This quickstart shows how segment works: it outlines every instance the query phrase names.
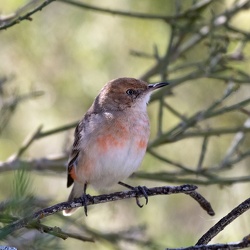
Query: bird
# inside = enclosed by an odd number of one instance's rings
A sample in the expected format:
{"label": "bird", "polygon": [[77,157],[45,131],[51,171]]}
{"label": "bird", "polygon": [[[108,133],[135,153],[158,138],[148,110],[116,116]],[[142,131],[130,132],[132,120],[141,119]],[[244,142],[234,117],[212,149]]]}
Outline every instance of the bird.
{"label": "bird", "polygon": [[[169,84],[168,82],[162,82],[154,84],[149,84],[143,80],[127,77],[122,77],[110,81],[103,87],[91,106],[75,128],[74,140],[67,166],[67,187],[73,186],[68,201],[81,197],[86,197],[87,186],[90,185],[97,190],[106,190],[116,184],[122,185],[133,190],[133,187],[127,184],[122,182],[135,172],[139,167],[145,155],[150,134],[150,126],[147,111],[147,106],[152,92]],[[65,216],[71,215],[77,208],[73,208],[62,211]],[[147,201],[147,194],[142,187],[140,190],[143,194]],[[87,206],[85,206],[85,213],[87,217]],[[142,207],[139,202],[137,197],[137,205]]]}

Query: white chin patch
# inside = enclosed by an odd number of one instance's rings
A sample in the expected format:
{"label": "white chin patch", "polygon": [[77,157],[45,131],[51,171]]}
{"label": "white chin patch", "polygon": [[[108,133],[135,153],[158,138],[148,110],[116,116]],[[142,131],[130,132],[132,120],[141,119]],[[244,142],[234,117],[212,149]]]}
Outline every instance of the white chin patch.
{"label": "white chin patch", "polygon": [[134,106],[135,109],[141,111],[146,111],[147,107],[147,103],[148,104],[150,99],[151,93],[147,93],[146,95],[142,97],[137,99]]}
{"label": "white chin patch", "polygon": [[146,104],[148,104],[150,100],[151,94],[152,93],[148,93],[145,97]]}
{"label": "white chin patch", "polygon": [[137,106],[139,109],[139,110],[143,111],[142,110],[146,111],[147,107],[147,103],[148,104],[150,99],[151,93],[149,93],[145,95],[142,99],[138,100],[137,105]]}

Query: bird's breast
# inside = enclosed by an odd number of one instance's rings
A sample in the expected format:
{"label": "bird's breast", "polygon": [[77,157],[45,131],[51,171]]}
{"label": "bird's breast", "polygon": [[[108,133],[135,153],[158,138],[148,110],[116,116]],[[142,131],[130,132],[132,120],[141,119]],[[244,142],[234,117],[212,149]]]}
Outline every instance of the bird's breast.
{"label": "bird's breast", "polygon": [[85,176],[90,184],[97,188],[105,188],[111,186],[128,177],[139,167],[145,154],[149,137],[149,123],[147,114],[138,113],[134,116],[127,116],[119,117],[116,119],[112,119],[112,123],[108,123],[103,126],[100,133],[96,136],[95,141],[93,141],[89,148],[89,159],[92,163],[91,172],[88,173],[88,176]]}
{"label": "bird's breast", "polygon": [[125,148],[133,147],[135,151],[136,150],[144,150],[147,146],[148,139],[149,135],[149,123],[147,115],[138,114],[132,117],[134,118],[124,117],[120,117],[116,119],[113,119],[111,123],[107,124],[107,126],[102,128],[102,131],[97,138],[97,144],[99,147],[100,153],[105,153],[112,149],[124,149],[126,152]]}

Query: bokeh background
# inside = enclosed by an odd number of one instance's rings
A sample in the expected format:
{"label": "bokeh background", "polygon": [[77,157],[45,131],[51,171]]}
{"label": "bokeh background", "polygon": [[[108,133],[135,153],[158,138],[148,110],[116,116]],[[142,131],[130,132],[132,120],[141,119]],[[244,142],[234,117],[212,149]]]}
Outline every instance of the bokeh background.
{"label": "bokeh background", "polygon": [[[41,125],[45,131],[78,121],[84,114],[103,85],[111,79],[123,76],[140,78],[154,65],[156,60],[153,55],[157,52],[160,57],[164,54],[171,37],[171,26],[162,20],[136,18],[97,12],[73,6],[56,0],[32,16],[32,21],[25,20],[14,26],[0,32],[0,77],[6,77],[2,101],[35,91],[43,91],[42,95],[21,102],[12,114],[9,122],[0,135],[0,161],[4,162],[19,150],[25,139]],[[49,217],[45,221],[48,225],[61,227],[66,231],[76,231],[74,223],[86,225],[92,229],[103,233],[122,232],[142,240],[151,239],[159,245],[160,249],[164,247],[181,247],[193,245],[201,235],[237,205],[249,197],[249,182],[230,184],[199,185],[199,190],[212,204],[217,215],[210,217],[191,199],[184,195],[158,196],[150,198],[148,205],[139,210],[133,199],[93,206],[89,210],[89,217],[85,218],[83,211],[79,211],[68,220]],[[226,72],[224,81],[207,77],[208,74],[204,68],[204,75],[196,79],[186,79],[166,94],[165,101],[187,118],[199,110],[204,110],[223,95],[230,77],[234,77],[238,73]],[[86,0],[82,2],[103,8],[114,9],[130,12],[170,16],[174,14],[178,5],[184,12],[196,1],[152,0],[136,1]],[[66,200],[70,190],[66,189],[66,167],[64,171],[29,171],[30,191],[37,197],[48,200],[51,205]],[[51,157],[67,153],[71,145],[73,128],[35,141],[22,155],[22,159],[33,159]],[[154,148],[156,152],[186,166],[194,167],[198,164],[203,138],[197,137],[178,141]],[[72,239],[57,241],[58,249],[140,249],[143,247],[131,241],[122,241],[117,244],[111,241],[98,238],[95,243],[86,243]],[[222,160],[235,135],[234,133],[210,138],[204,162],[204,166],[213,166]],[[245,213],[212,241],[217,243],[239,241],[250,231],[249,214]],[[202,128],[218,127],[241,127],[247,118],[246,114],[239,112],[231,112],[220,117],[207,120],[201,123]],[[189,64],[201,61],[211,52],[206,42],[196,46],[182,57],[168,61],[169,68],[183,64]],[[175,167],[147,154],[140,169],[144,172],[175,171]],[[1,171],[0,180],[0,199],[3,201],[12,196],[15,171]],[[219,0],[200,13],[201,17],[199,24],[208,22],[215,15],[233,6],[234,1],[223,1]],[[223,104],[229,106],[250,97],[249,81],[235,86],[236,92]],[[249,176],[249,159],[246,157],[230,170],[220,173],[222,177]],[[151,139],[158,137],[159,101],[149,104],[149,114],[151,122]],[[250,10],[246,9],[239,12],[232,20],[232,25],[249,33]],[[12,13],[25,4],[26,0],[0,0],[0,15]],[[225,55],[235,52],[239,46],[239,39],[232,39],[228,42],[218,37],[229,33],[220,28],[217,32],[217,43],[223,47],[227,42]],[[186,69],[169,71],[165,76],[159,72],[146,80],[153,82],[161,81],[165,77],[173,82],[191,69]],[[243,39],[245,43],[243,51],[244,60],[233,61],[230,67],[250,72],[248,41]],[[162,123],[163,131],[167,131],[178,123],[179,119],[168,110],[164,109]],[[132,185],[143,185],[152,186],[173,184],[168,182],[137,178],[127,181]],[[184,37],[185,41],[197,34],[196,26],[190,25],[190,33]],[[241,150],[248,150],[250,141],[247,132]],[[180,28],[189,19],[178,20]],[[136,56],[135,52],[144,53],[148,56]],[[25,235],[31,241],[33,234]],[[84,227],[79,233],[86,235]],[[89,189],[90,193],[95,194],[95,190]],[[136,227],[140,226],[146,227],[142,230]],[[43,234],[41,238],[46,239],[47,235]],[[116,190],[123,190],[118,185]],[[42,249],[37,242],[37,249]]]}

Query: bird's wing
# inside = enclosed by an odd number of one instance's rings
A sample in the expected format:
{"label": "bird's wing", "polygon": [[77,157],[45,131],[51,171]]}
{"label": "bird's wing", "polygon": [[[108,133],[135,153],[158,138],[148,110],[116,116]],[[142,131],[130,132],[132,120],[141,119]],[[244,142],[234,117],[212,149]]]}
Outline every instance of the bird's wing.
{"label": "bird's wing", "polygon": [[[81,152],[81,157],[82,157],[84,149],[83,145],[87,145],[89,142],[90,137],[91,139],[91,133],[95,133],[96,128],[98,128],[106,122],[105,119],[105,115],[101,114],[102,113],[95,111],[99,109],[98,102],[98,97],[97,97],[94,103],[90,108],[83,118],[78,124],[75,130],[74,137],[74,141],[69,159],[68,164],[68,172],[67,187],[70,187],[74,182],[75,176],[76,178],[75,170],[78,164],[79,156]],[[89,131],[86,134],[85,131]],[[102,117],[103,119],[100,118]]]}
{"label": "bird's wing", "polygon": [[69,158],[67,170],[68,170],[67,185],[67,187],[69,187],[74,183],[75,175],[75,167],[77,164],[78,159],[81,148],[81,142],[84,132],[84,119],[78,123],[78,124],[75,130],[74,137],[74,142],[72,147],[70,156]]}

